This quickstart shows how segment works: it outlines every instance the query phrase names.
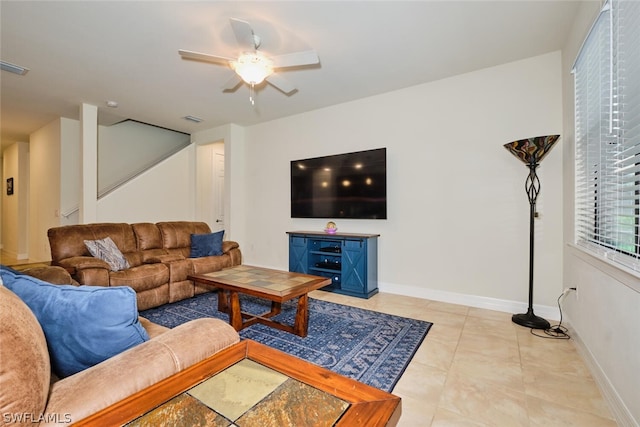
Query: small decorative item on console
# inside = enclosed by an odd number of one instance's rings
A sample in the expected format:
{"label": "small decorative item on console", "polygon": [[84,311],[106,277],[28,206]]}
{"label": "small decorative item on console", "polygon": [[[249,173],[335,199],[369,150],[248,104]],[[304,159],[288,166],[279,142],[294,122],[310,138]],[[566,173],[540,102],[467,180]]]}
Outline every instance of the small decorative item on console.
{"label": "small decorative item on console", "polygon": [[330,221],[326,224],[325,230],[324,231],[329,234],[335,234],[337,230],[337,227],[335,223],[336,222]]}

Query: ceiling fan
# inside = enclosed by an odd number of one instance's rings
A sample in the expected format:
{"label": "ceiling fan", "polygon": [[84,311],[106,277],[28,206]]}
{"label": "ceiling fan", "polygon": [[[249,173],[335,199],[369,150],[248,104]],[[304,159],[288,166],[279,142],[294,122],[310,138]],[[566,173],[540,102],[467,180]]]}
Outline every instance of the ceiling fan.
{"label": "ceiling fan", "polygon": [[178,51],[181,57],[185,59],[228,65],[236,73],[222,88],[227,91],[236,89],[243,81],[250,86],[250,101],[254,105],[254,99],[253,95],[255,86],[265,81],[287,95],[293,92],[297,89],[287,80],[274,71],[283,68],[319,64],[319,57],[314,50],[305,51],[269,57],[258,50],[261,44],[261,38],[256,35],[248,22],[231,17],[230,22],[241,53],[237,58],[233,58],[196,52],[182,49]]}

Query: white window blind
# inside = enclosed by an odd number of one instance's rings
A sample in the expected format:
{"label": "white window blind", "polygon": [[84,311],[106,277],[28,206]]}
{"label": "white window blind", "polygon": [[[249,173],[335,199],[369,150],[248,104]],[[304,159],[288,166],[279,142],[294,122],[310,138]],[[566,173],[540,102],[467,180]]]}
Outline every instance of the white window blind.
{"label": "white window blind", "polygon": [[575,213],[576,243],[635,270],[640,271],[640,29],[640,2],[629,0],[610,0],[605,5],[585,41],[574,66],[576,130],[576,208]]}

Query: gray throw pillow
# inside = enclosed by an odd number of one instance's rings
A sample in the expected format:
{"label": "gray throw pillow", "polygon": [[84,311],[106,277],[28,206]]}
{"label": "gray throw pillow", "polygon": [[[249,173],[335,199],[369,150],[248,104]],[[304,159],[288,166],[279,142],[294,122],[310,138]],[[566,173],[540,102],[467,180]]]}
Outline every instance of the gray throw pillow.
{"label": "gray throw pillow", "polygon": [[92,256],[103,260],[109,264],[111,271],[117,271],[129,268],[130,267],[128,262],[122,253],[115,244],[110,237],[105,237],[107,238],[96,240],[84,240],[85,245]]}

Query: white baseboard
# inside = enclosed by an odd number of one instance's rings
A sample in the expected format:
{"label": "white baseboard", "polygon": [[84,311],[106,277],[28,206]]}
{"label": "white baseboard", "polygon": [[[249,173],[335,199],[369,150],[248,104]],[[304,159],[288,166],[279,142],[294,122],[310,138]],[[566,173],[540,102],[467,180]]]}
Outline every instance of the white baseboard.
{"label": "white baseboard", "polygon": [[[396,294],[418,298],[438,301],[510,313],[526,313],[528,304],[519,302],[486,297],[456,293],[413,286],[382,283],[378,282],[380,292]],[[538,305],[534,304],[533,308],[536,315],[540,316],[548,320],[560,321],[560,313],[558,307]]]}
{"label": "white baseboard", "polygon": [[566,325],[580,355],[589,369],[605,400],[609,406],[613,416],[620,427],[640,427],[638,422],[632,415],[591,352],[584,343],[578,333],[573,329],[569,320]]}
{"label": "white baseboard", "polygon": [[11,258],[18,260],[26,260],[29,258],[27,253],[18,253],[11,251],[7,250],[6,249],[5,254]]}

